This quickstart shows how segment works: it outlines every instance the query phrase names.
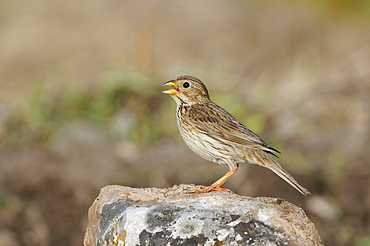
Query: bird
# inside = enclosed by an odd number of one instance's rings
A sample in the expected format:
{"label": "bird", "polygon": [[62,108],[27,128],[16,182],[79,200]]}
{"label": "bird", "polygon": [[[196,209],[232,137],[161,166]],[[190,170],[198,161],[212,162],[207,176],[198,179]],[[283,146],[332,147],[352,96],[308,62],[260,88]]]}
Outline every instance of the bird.
{"label": "bird", "polygon": [[277,157],[280,152],[276,149],[268,145],[256,134],[241,123],[231,114],[211,100],[207,89],[201,80],[191,75],[182,75],[163,84],[172,88],[161,92],[172,97],[176,103],[176,119],[179,131],[186,145],[194,152],[201,157],[209,161],[223,165],[227,165],[230,169],[226,174],[209,186],[204,188],[188,191],[188,193],[206,193],[212,191],[231,191],[222,187],[227,180],[237,171],[240,164],[256,164],[269,169],[280,177],[305,196],[311,195],[310,191],[301,185],[286,171],[282,167],[273,157]]}

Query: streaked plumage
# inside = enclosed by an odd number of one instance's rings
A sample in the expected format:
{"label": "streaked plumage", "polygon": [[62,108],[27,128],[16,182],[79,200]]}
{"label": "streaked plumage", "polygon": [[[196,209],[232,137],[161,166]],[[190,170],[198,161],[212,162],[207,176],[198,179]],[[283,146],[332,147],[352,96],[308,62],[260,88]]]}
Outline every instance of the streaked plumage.
{"label": "streaked plumage", "polygon": [[213,162],[229,166],[230,170],[227,174],[208,187],[204,189],[192,191],[198,193],[208,192],[214,190],[227,190],[221,187],[228,178],[235,172],[240,164],[245,163],[256,164],[270,169],[304,195],[306,196],[311,193],[302,186],[272,158],[271,154],[275,156],[280,152],[266,144],[263,140],[237,120],[228,112],[210,100],[207,88],[198,78],[188,75],[184,75],[163,84],[174,88],[162,92],[171,95],[177,104],[177,122],[180,133],[185,142],[191,150],[203,158]]}

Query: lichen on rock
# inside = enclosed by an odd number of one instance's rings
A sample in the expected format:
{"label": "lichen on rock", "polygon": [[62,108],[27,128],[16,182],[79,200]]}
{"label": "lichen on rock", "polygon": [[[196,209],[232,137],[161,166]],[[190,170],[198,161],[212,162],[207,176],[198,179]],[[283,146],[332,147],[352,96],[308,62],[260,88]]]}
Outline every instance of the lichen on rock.
{"label": "lichen on rock", "polygon": [[187,194],[185,190],[198,188],[190,185],[181,185],[170,188],[158,189],[154,188],[138,189],[120,186],[108,186],[103,188],[94,203],[89,210],[89,224],[85,234],[84,245],[89,246],[96,245],[100,246],[111,245],[195,245],[278,245],[323,245],[313,224],[306,216],[302,209],[282,199],[270,198],[257,198],[245,197],[225,192],[214,192],[203,194]]}

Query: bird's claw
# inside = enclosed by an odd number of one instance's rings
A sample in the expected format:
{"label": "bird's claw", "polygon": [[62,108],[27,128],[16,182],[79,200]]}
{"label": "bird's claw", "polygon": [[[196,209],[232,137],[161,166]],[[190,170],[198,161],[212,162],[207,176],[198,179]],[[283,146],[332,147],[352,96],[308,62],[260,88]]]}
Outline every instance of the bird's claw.
{"label": "bird's claw", "polygon": [[212,185],[207,187],[194,190],[190,190],[186,192],[189,193],[207,193],[213,191],[222,191],[226,192],[225,191],[229,193],[235,193],[232,190],[224,188],[222,188],[218,186],[212,186]]}

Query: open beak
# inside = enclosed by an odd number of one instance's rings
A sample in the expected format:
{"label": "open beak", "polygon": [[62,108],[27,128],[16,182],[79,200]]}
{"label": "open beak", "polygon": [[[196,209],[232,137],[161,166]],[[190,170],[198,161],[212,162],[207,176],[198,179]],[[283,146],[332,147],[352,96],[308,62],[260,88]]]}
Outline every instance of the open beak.
{"label": "open beak", "polygon": [[174,87],[168,90],[163,91],[161,92],[165,94],[172,95],[177,94],[179,91],[175,84],[174,85],[173,80],[169,81],[163,84],[163,86],[170,86]]}

